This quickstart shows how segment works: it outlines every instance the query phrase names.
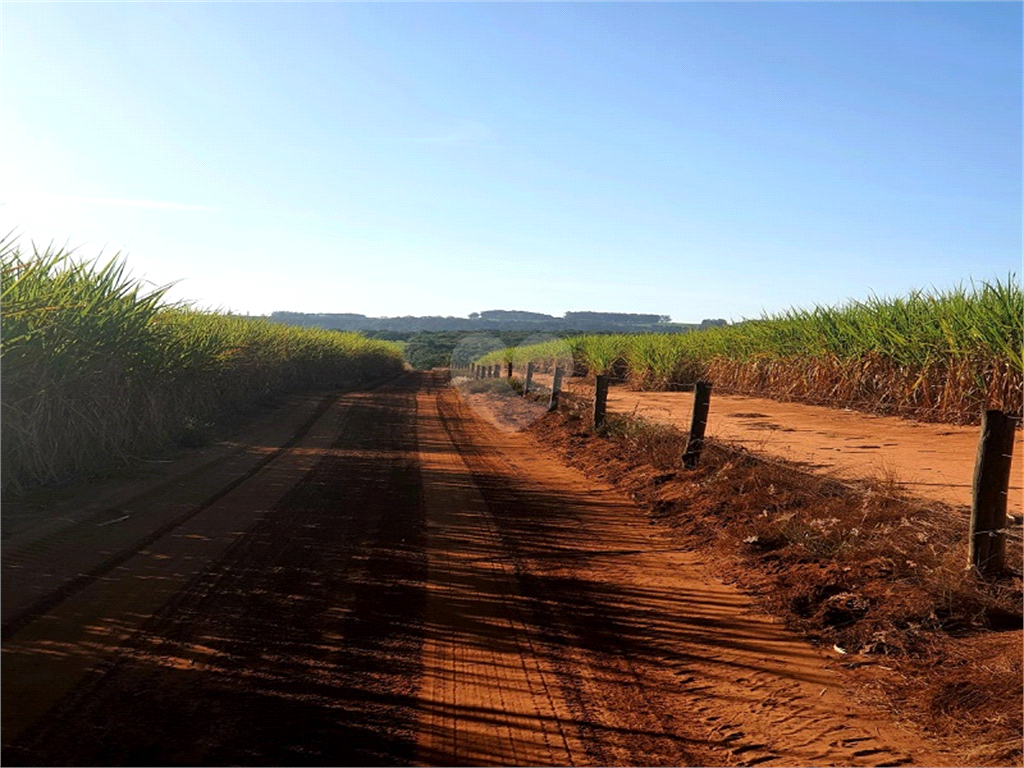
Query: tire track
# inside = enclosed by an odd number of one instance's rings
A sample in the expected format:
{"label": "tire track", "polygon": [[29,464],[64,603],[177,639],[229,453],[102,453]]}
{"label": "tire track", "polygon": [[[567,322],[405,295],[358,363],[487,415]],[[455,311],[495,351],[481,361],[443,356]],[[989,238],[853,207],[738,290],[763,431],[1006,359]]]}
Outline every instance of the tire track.
{"label": "tire track", "polygon": [[[235,451],[158,485],[116,506],[102,509],[69,527],[31,542],[17,550],[4,553],[4,620],[0,633],[0,639],[6,641],[15,635],[20,629],[96,581],[109,574],[145,548],[215,504],[299,443],[313,427],[338,401],[340,395],[329,395],[322,398],[313,412],[280,447],[256,460]],[[212,475],[230,461],[245,467],[235,478],[219,486],[199,502],[178,512],[174,503],[154,514],[151,508],[148,514],[115,531],[98,532],[96,520],[120,514],[125,508],[146,508],[149,500],[169,497],[173,486],[201,482],[202,474]],[[53,579],[55,573],[62,581],[37,598],[31,596],[39,584]],[[99,559],[94,553],[102,546]],[[163,517],[164,522],[153,525]]]}
{"label": "tire track", "polygon": [[[86,637],[106,627],[113,635],[104,661],[40,721],[4,749],[5,764],[403,764],[414,760],[413,697],[418,679],[425,569],[414,424],[416,378],[409,377],[379,390],[348,396],[345,421],[334,421],[324,448],[296,449],[306,467],[244,485],[246,497],[231,494],[217,506],[227,530],[276,493],[269,509],[243,534],[236,534],[215,562],[205,561],[188,582],[171,585],[174,594],[138,628],[110,626],[109,613],[87,621]],[[161,564],[178,544],[219,538],[205,512],[152,545],[145,555]],[[38,637],[22,638],[16,651],[22,665],[5,662],[5,700],[9,696],[8,667],[18,674],[51,645]],[[92,586],[81,594],[102,588],[117,612],[125,609],[116,580]],[[143,562],[126,562],[124,579],[144,574]]]}
{"label": "tire track", "polygon": [[411,375],[370,392],[347,394],[300,441],[245,482],[22,627],[3,647],[5,764],[632,764],[643,765],[942,764],[941,755],[846,700],[839,679],[815,652],[760,614],[737,591],[703,577],[699,555],[681,551],[625,497],[564,467],[524,435],[500,434],[471,413],[439,374]]}
{"label": "tire track", "polygon": [[585,536],[586,524],[572,495],[559,495],[548,488],[531,486],[519,467],[513,467],[504,454],[480,434],[494,431],[477,420],[462,405],[451,388],[439,394],[438,404],[445,428],[462,454],[498,523],[503,546],[510,553],[521,583],[530,600],[531,624],[539,629],[544,642],[544,653],[550,657],[577,723],[584,724],[588,762],[598,764],[703,765],[690,739],[665,726],[674,717],[654,707],[646,684],[614,630],[610,632],[597,602],[580,590],[583,581],[572,576],[543,574],[537,563],[531,561],[531,543],[546,533],[505,528],[512,519],[543,517]]}
{"label": "tire track", "polygon": [[521,606],[520,589],[486,505],[440,421],[437,406],[437,378],[420,395],[419,443],[428,529],[427,543],[429,583],[425,617],[424,684],[419,696],[424,713],[419,726],[419,762],[428,764],[513,765],[577,765],[583,753],[551,667],[532,639],[537,630],[529,625]]}
{"label": "tire track", "polygon": [[551,627],[546,642],[558,656],[562,687],[575,690],[576,718],[593,723],[593,762],[755,765],[832,764],[855,765],[956,764],[932,746],[852,701],[826,658],[755,609],[747,598],[703,573],[699,555],[671,548],[671,537],[625,497],[566,468],[525,435],[499,433],[474,415],[453,391],[441,397],[441,413],[494,516],[535,613],[534,624]]}

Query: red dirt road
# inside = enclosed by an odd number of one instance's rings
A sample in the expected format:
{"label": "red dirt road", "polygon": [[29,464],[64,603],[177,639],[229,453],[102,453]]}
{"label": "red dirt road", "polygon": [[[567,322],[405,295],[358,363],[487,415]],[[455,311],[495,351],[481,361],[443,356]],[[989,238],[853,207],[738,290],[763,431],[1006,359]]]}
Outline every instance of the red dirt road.
{"label": "red dirt road", "polygon": [[[407,376],[368,392],[350,393],[280,414],[292,430],[288,439],[268,424],[262,451],[247,451],[187,476],[220,489],[182,507],[186,484],[166,482],[130,492],[139,500],[124,521],[101,511],[46,525],[46,512],[7,539],[4,558],[3,764],[292,764],[825,765],[956,764],[956,758],[854,699],[833,662],[757,611],[747,597],[709,577],[696,554],[679,550],[670,536],[620,493],[563,466],[527,435],[500,432],[472,412],[438,374]],[[133,529],[96,536],[132,520]]]}
{"label": "red dirt road", "polygon": [[[956,506],[970,506],[974,467],[980,433],[979,428],[920,422],[811,405],[742,396],[713,394],[706,436],[745,446],[753,451],[806,465],[809,469],[832,472],[842,477],[891,477],[910,494]],[[689,431],[692,414],[693,392],[641,392],[614,385],[608,395],[608,413],[632,414]],[[1019,522],[1024,512],[1024,485],[1021,481],[1020,462],[1024,452],[1024,433],[1017,431],[1007,512]],[[571,387],[592,398],[592,386],[574,381]]]}

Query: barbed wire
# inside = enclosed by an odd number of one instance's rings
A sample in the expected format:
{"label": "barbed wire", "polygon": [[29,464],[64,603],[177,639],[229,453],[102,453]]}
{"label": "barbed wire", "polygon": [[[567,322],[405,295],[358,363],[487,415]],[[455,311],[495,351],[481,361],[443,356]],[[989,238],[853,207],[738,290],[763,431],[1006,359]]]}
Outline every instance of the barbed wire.
{"label": "barbed wire", "polygon": [[[939,406],[893,405],[889,407],[883,406],[880,411],[872,411],[854,407],[858,403],[867,402],[867,398],[859,400],[855,399],[841,400],[811,397],[803,395],[793,396],[781,395],[787,399],[781,399],[778,394],[770,395],[766,393],[752,393],[748,390],[733,388],[718,384],[713,386],[716,393],[722,395],[752,397],[772,400],[778,402],[788,402],[826,407],[835,410],[853,410],[874,415],[898,416],[908,412],[926,413],[934,415],[942,411]],[[638,389],[634,391],[649,393],[670,392],[693,392],[693,385],[679,382],[667,382],[672,389],[659,390],[655,389]],[[608,380],[613,383],[626,384],[634,383],[634,379],[608,376]],[[1024,416],[1015,412],[1004,412],[1009,417],[1019,422],[1024,420]],[[937,420],[937,423],[955,423],[953,422]]]}
{"label": "barbed wire", "polygon": [[[789,460],[775,458],[760,450],[744,446],[709,434],[705,439],[705,445],[713,445],[733,455],[751,455],[759,462],[784,470],[797,473],[816,480],[826,480],[834,482],[857,493],[864,493],[865,485],[874,498],[883,499],[905,504],[914,502],[956,512],[958,517],[962,517],[964,512],[970,514],[970,503],[958,504],[925,497],[906,491],[900,495],[884,492],[875,487],[873,483],[886,483],[886,479],[878,479],[870,477],[843,477],[837,474],[841,470],[820,471],[804,468]],[[1007,514],[1009,526],[1002,529],[1010,540],[1024,542],[1024,516]],[[569,395],[580,403],[588,402],[584,396],[570,392]],[[673,424],[663,424],[678,431],[681,437],[686,435],[685,431]],[[636,419],[635,412],[631,414],[609,414],[613,416]],[[906,485],[913,484],[893,479],[893,484]]]}
{"label": "barbed wire", "polygon": [[[936,512],[969,521],[971,503],[955,503],[924,497],[907,490],[899,494],[886,492],[878,487],[879,484],[912,485],[912,482],[902,482],[895,477],[889,478],[843,476],[840,469],[820,471],[802,467],[790,460],[774,457],[761,450],[750,448],[712,435],[705,438],[705,446],[713,446],[733,456],[750,456],[763,465],[767,465],[786,472],[799,474],[819,482],[832,482],[854,493],[867,498],[891,501],[902,505],[911,504],[916,510]],[[999,530],[1005,535],[1007,543],[1024,546],[1024,515],[1007,514],[1007,526]],[[562,401],[585,407],[592,400],[584,394],[566,389],[561,392]],[[635,408],[633,413],[616,413],[608,416],[637,420],[653,421],[637,415]],[[910,518],[916,523],[932,527],[936,524],[911,514]],[[678,432],[682,439],[687,433],[674,424],[661,424]]]}
{"label": "barbed wire", "polygon": [[[868,398],[838,400],[802,395],[792,396],[762,393],[756,394],[747,390],[728,387],[718,384],[713,387],[716,394],[733,396],[758,397],[779,402],[788,402],[826,407],[835,410],[851,410],[877,416],[899,416],[910,413],[926,414],[935,416],[941,413],[941,406],[900,405],[894,404],[890,406],[882,404],[878,411],[855,407],[858,403],[868,403]],[[638,389],[634,391],[651,393],[666,392],[691,392],[694,385],[686,383],[668,381],[667,385],[670,389]],[[604,374],[609,382],[619,384],[631,384],[636,382],[631,378]],[[1024,422],[1024,415],[1013,411],[1004,411],[1007,417],[1019,422]],[[932,419],[931,423],[945,423],[963,426],[966,424],[940,419]],[[589,379],[591,375],[577,376],[570,374],[568,378]],[[552,374],[535,370],[534,375],[550,375]],[[977,422],[973,419],[965,425],[977,426]],[[501,373],[507,371],[502,364]],[[522,365],[513,369],[518,372]]]}

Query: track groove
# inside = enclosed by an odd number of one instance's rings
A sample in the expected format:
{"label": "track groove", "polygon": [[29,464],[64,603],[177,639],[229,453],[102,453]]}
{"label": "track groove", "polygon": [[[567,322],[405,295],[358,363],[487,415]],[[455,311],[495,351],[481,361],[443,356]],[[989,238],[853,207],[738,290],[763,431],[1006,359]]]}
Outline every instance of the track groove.
{"label": "track groove", "polygon": [[344,395],[292,447],[199,511],[12,631],[3,648],[4,764],[183,764],[314,765],[376,764],[743,765],[943,763],[942,755],[843,698],[841,684],[817,654],[761,615],[736,590],[704,577],[700,561],[651,527],[631,500],[560,465],[526,436],[502,434],[471,412],[438,374],[406,376],[376,390]]}
{"label": "track groove", "polygon": [[[32,727],[15,737],[5,726],[4,764],[90,763],[95,764],[398,764],[412,761],[411,706],[417,678],[424,571],[414,434],[407,429],[415,416],[415,379],[348,397],[346,421],[331,421],[323,450],[301,453],[303,467],[249,488],[248,496],[220,512],[229,528],[236,516],[249,514],[275,484],[285,492],[215,562],[199,566],[197,576],[182,584],[138,629],[117,635],[105,660]],[[4,699],[13,693],[8,672],[16,679],[48,641],[21,634],[5,648]],[[200,542],[210,531],[206,512],[150,547],[151,558],[179,542]],[[114,581],[97,583],[112,590]]]}
{"label": "track groove", "polygon": [[[311,416],[301,425],[283,445],[257,461],[243,473],[220,487],[193,507],[133,541],[115,554],[72,577],[46,595],[29,603],[5,620],[0,630],[0,640],[5,641],[14,636],[21,628],[120,566],[147,547],[216,503],[280,457],[307,435],[312,427],[338,401],[338,394],[323,397]],[[54,541],[64,541],[76,535],[76,530],[63,530],[31,544],[22,551],[5,553],[5,568],[24,567],[22,560],[45,552]],[[154,492],[169,490],[171,485],[188,481],[203,472],[207,472],[231,457],[226,457],[202,466],[182,477],[176,477],[153,490],[126,501],[124,505],[136,505]],[[102,509],[79,522],[79,526],[87,526],[100,516],[121,511],[121,506]]]}
{"label": "track groove", "polygon": [[[581,706],[577,719],[603,718],[593,734],[602,746],[592,761],[606,763],[801,764],[871,765],[878,762],[944,764],[952,759],[843,695],[843,684],[820,654],[758,612],[750,601],[702,573],[699,557],[664,544],[667,539],[628,498],[562,467],[527,435],[501,433],[489,427],[452,393],[441,399],[446,425],[489,504],[536,614],[535,623],[552,629],[545,642],[559,656],[563,687],[579,686],[578,702],[606,701],[604,712]],[[828,734],[840,731],[864,742],[839,741]],[[613,549],[637,552],[630,559],[606,555]]]}

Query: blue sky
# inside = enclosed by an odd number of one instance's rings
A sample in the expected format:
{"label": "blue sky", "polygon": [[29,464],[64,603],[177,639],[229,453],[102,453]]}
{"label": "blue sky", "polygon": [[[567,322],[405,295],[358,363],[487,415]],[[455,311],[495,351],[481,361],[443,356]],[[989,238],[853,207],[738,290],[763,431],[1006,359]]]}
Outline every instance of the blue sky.
{"label": "blue sky", "polygon": [[134,274],[158,284],[179,281],[170,294],[205,306],[259,314],[276,310],[458,316],[485,309],[655,312],[682,321],[759,316],[762,312],[1021,274],[1022,249],[1022,3],[418,3],[404,4],[294,3],[2,3],[2,143],[0,147],[0,228],[21,232],[22,241],[69,243],[86,257],[123,251]]}

